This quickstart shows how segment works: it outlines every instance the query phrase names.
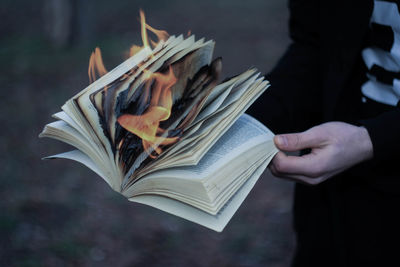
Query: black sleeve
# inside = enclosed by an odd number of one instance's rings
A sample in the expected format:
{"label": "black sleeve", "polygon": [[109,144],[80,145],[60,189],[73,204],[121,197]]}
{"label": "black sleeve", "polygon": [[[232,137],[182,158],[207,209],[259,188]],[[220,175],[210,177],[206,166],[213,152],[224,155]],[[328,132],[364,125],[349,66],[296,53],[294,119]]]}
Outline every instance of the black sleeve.
{"label": "black sleeve", "polygon": [[290,17],[289,26],[290,35],[292,42],[285,53],[276,66],[266,77],[271,82],[271,86],[252,106],[248,112],[262,122],[274,132],[277,133],[301,131],[306,129],[314,124],[316,119],[321,113],[321,95],[319,57],[319,1],[315,0],[291,0],[289,3]]}
{"label": "black sleeve", "polygon": [[392,161],[399,157],[395,155],[400,152],[400,144],[399,140],[400,134],[400,109],[399,104],[394,110],[386,112],[374,117],[366,119],[361,121],[361,123],[367,130],[370,136],[373,146],[373,150],[374,156],[373,161],[377,164],[385,163],[385,161]]}

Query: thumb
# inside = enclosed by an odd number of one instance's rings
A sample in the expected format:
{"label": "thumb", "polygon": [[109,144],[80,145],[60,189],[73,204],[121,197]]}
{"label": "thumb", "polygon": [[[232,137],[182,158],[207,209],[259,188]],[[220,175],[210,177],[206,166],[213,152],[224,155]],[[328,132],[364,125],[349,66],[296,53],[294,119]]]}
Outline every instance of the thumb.
{"label": "thumb", "polygon": [[277,135],[274,138],[275,145],[281,150],[290,152],[293,151],[298,151],[303,149],[310,148],[319,144],[319,139],[312,130],[311,128],[310,130],[300,133],[287,134]]}

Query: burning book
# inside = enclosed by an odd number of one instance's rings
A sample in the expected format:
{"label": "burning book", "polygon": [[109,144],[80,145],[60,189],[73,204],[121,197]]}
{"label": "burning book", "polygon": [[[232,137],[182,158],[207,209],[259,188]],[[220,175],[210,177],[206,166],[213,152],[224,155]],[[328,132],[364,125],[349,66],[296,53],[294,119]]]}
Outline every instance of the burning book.
{"label": "burning book", "polygon": [[[197,40],[193,37],[170,36],[164,31],[157,30],[146,24],[142,11],[141,19],[143,47],[132,46],[130,58],[108,73],[105,68],[98,48],[91,54],[89,68],[89,77],[92,82],[89,86],[67,101],[60,111],[52,116],[57,120],[46,125],[40,136],[54,138],[74,146],[75,150],[48,157],[70,159],[80,162],[101,176],[110,187],[132,201],[149,205],[197,223],[217,231],[222,231],[277,151],[272,141],[273,135],[267,128],[244,112],[270,85],[254,68],[218,84],[222,63],[220,58],[212,60],[214,41]],[[156,34],[159,39],[157,43],[147,39],[147,29]]]}

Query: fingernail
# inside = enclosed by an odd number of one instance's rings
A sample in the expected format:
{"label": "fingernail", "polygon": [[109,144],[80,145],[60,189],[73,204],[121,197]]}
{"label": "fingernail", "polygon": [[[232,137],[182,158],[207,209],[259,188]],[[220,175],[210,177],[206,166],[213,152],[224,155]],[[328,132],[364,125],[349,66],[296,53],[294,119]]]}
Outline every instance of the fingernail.
{"label": "fingernail", "polygon": [[279,146],[286,147],[287,145],[287,138],[284,136],[277,136],[277,142]]}

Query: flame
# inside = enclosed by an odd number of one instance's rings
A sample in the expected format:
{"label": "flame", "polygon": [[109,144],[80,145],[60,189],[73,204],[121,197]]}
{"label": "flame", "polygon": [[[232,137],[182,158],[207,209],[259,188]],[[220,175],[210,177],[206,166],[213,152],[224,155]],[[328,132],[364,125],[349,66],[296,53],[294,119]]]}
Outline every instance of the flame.
{"label": "flame", "polygon": [[[156,29],[147,24],[146,21],[144,12],[140,8],[141,37],[142,37],[143,46],[131,45],[129,52],[129,57],[131,57],[142,49],[146,47],[152,50],[149,44],[149,40],[153,48],[161,41],[165,41],[169,38],[169,34],[165,31]],[[91,55],[89,61],[89,65],[88,72],[90,83],[94,82],[98,78],[102,76],[108,72],[105,68],[102,58],[101,51],[97,46],[94,51]],[[157,43],[148,37],[147,31],[152,32],[158,39]],[[153,56],[153,54],[150,55]]]}
{"label": "flame", "polygon": [[[149,103],[149,106],[144,114],[140,115],[123,114],[117,120],[120,125],[128,131],[136,135],[141,138],[144,149],[153,159],[162,152],[160,145],[167,145],[175,143],[178,139],[178,137],[167,138],[162,136],[166,131],[159,127],[161,121],[167,120],[171,116],[172,102],[172,93],[170,89],[177,80],[170,65],[168,74],[156,73],[143,69],[143,73],[145,82],[144,95],[144,102],[139,104]],[[161,41],[165,41],[169,38],[169,34],[165,31],[156,29],[147,24],[144,12],[140,10],[141,35],[143,44],[142,46],[132,45],[129,51],[130,58],[145,47],[152,51],[151,45],[154,48]],[[97,46],[95,50],[90,56],[88,72],[90,83],[94,82],[97,78],[102,76],[107,73],[103,63],[100,49]],[[157,43],[149,38],[147,31],[151,32],[158,38]],[[121,80],[127,78],[126,74],[119,79]],[[123,140],[117,146],[121,148]],[[106,85],[105,90],[108,90]]]}
{"label": "flame", "polygon": [[143,47],[138,46],[136,45],[132,45],[129,51],[129,57],[131,57],[140,51]]}
{"label": "flame", "polygon": [[[147,24],[146,21],[144,12],[140,8],[140,16],[141,30],[141,34],[143,46],[132,45],[130,49],[129,55],[130,57],[134,55],[142,49],[146,47],[150,49],[151,50],[149,43],[150,40],[150,43],[153,48],[157,46],[160,41],[165,41],[169,38],[169,34],[165,31],[156,29]],[[158,39],[158,41],[156,42],[152,40],[148,37],[147,30],[148,30],[154,34]]]}
{"label": "flame", "polygon": [[[153,158],[162,153],[162,149],[158,145],[169,145],[175,143],[178,139],[178,137],[167,138],[160,136],[166,131],[159,127],[160,122],[168,119],[171,115],[172,103],[172,96],[171,87],[175,84],[177,80],[174,74],[171,65],[168,74],[155,73],[145,70],[144,74],[146,78],[145,91],[145,102],[150,102],[149,106],[144,114],[138,115],[124,114],[117,119],[118,122],[123,128],[141,138],[143,146],[146,152]],[[150,93],[150,85],[153,84],[152,92]],[[152,153],[153,149],[156,155]],[[151,94],[151,100],[149,98]]]}
{"label": "flame", "polygon": [[[96,47],[94,52],[92,52],[89,61],[89,65],[88,72],[90,83],[94,82],[97,78],[96,76],[100,77],[107,73],[108,72],[105,67],[102,59],[101,50],[97,47]],[[97,76],[96,74],[97,72]]]}
{"label": "flame", "polygon": [[[130,56],[132,56],[136,53],[141,49],[146,47],[151,49],[150,45],[149,44],[149,40],[154,49],[160,41],[165,41],[169,38],[169,34],[165,31],[156,29],[147,24],[146,21],[144,12],[140,8],[140,16],[141,30],[141,34],[143,45],[142,47],[133,45],[130,50]],[[148,30],[158,37],[158,41],[156,42],[152,40],[148,37],[147,30]]]}

